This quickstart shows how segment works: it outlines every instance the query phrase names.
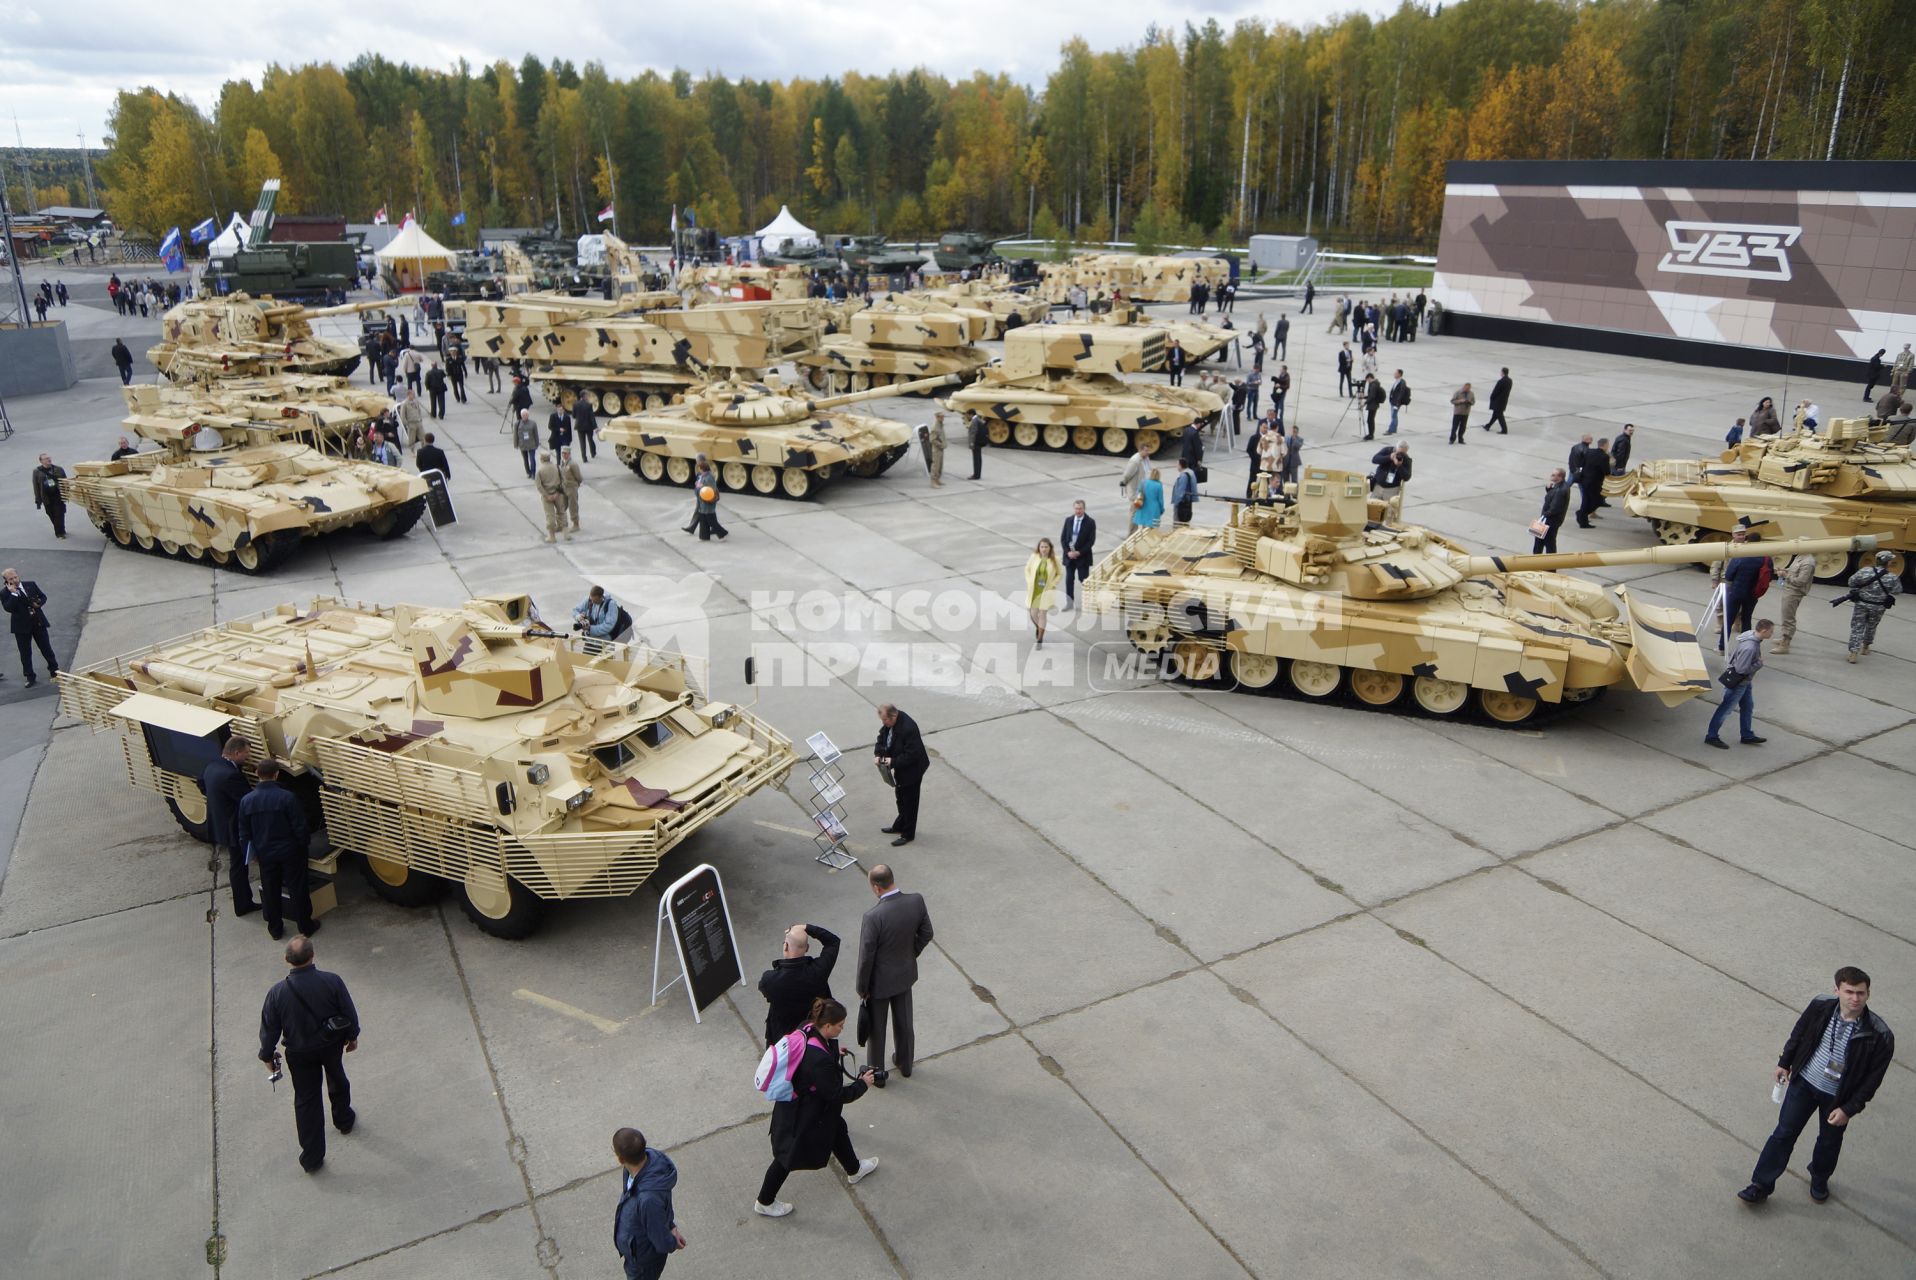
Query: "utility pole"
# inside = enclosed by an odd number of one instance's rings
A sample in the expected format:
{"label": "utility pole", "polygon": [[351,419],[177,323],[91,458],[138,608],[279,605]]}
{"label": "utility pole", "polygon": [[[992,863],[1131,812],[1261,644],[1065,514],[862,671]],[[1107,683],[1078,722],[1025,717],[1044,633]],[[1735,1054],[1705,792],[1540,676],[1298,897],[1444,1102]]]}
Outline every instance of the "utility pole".
{"label": "utility pole", "polygon": [[19,301],[18,323],[23,329],[31,325],[31,313],[19,266],[17,244],[12,234],[11,213],[4,180],[0,177],[0,234],[4,234],[7,259]]}
{"label": "utility pole", "polygon": [[33,207],[22,212],[30,215],[38,210],[38,196],[33,184],[31,169],[25,150],[23,138],[15,111],[14,120],[16,131],[16,141],[18,149],[18,165],[26,192],[28,204]]}
{"label": "utility pole", "polygon": [[457,207],[456,212],[464,214],[463,185],[460,163],[458,134],[456,129],[452,137],[453,147],[453,155],[455,166],[455,178]]}
{"label": "utility pole", "polygon": [[90,157],[86,148],[84,131],[80,131],[77,135],[79,141],[87,190],[88,206],[95,208],[100,208],[98,201],[93,177],[90,166]]}

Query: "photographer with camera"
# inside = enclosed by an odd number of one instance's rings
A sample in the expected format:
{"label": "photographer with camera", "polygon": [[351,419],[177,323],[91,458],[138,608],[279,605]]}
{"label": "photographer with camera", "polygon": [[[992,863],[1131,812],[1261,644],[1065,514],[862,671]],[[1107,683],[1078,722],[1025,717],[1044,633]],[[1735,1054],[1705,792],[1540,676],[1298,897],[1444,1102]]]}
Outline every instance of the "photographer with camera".
{"label": "photographer with camera", "polygon": [[262,1008],[259,1059],[270,1068],[269,1080],[276,1082],[281,1076],[280,1042],[285,1041],[285,1067],[291,1071],[301,1167],[309,1173],[316,1173],[325,1161],[324,1115],[319,1094],[323,1073],[334,1125],[342,1135],[352,1132],[356,1119],[341,1055],[355,1051],[361,1030],[356,1008],[341,977],[316,969],[312,940],[302,934],[293,936],[284,952],[291,971],[268,991]]}
{"label": "photographer with camera", "polygon": [[1832,603],[1839,604],[1848,601],[1853,603],[1847,661],[1853,664],[1869,652],[1883,614],[1895,605],[1895,597],[1901,592],[1902,584],[1891,568],[1896,558],[1892,551],[1878,551],[1873,566],[1858,570],[1849,580],[1847,593]]}
{"label": "photographer with camera", "polygon": [[844,1031],[848,1015],[844,1005],[826,996],[815,999],[805,1026],[805,1052],[791,1079],[793,1099],[775,1103],[769,1131],[773,1155],[753,1206],[754,1213],[769,1217],[789,1216],[794,1206],[775,1197],[793,1170],[823,1169],[835,1156],[849,1183],[856,1185],[878,1167],[877,1157],[858,1158],[842,1113],[843,1107],[863,1096],[873,1081],[874,1069],[867,1067],[853,1077],[841,1064],[850,1051],[839,1049],[838,1038]]}
{"label": "photographer with camera", "polygon": [[6,568],[0,586],[0,604],[10,616],[10,630],[16,642],[27,687],[32,687],[38,682],[31,655],[32,647],[37,645],[52,675],[57,675],[60,669],[50,644],[49,625],[44,612],[47,597],[34,581],[22,581],[16,569]]}
{"label": "photographer with camera", "polygon": [[573,630],[580,633],[589,640],[602,641],[614,641],[630,630],[631,620],[624,608],[599,585],[591,586],[587,597],[576,605],[572,612]]}

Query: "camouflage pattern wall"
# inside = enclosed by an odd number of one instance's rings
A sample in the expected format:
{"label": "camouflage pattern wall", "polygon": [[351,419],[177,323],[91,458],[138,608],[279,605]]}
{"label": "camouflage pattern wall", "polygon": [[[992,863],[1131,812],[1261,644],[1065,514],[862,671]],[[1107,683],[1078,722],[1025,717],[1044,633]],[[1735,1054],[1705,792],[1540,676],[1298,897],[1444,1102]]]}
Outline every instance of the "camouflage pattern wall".
{"label": "camouflage pattern wall", "polygon": [[1433,297],[1448,310],[1470,315],[1846,358],[1860,358],[1916,340],[1916,164],[1896,162],[1454,162],[1450,164]]}

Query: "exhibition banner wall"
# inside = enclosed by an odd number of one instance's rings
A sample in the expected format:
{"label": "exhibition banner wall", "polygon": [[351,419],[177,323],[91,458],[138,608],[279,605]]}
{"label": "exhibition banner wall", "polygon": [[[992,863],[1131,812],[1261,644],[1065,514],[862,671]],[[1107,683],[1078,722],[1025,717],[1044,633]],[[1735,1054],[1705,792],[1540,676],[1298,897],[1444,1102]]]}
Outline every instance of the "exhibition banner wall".
{"label": "exhibition banner wall", "polygon": [[1447,168],[1446,197],[1433,295],[1446,309],[1467,315],[1846,358],[1860,358],[1916,340],[1916,164],[1897,162],[1572,162],[1452,162]]}

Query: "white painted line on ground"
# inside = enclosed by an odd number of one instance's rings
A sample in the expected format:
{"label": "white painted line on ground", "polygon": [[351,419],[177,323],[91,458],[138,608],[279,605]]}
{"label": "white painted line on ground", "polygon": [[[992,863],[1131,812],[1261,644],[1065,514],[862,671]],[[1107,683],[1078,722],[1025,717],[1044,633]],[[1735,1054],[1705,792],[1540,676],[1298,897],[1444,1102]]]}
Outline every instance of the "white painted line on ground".
{"label": "white painted line on ground", "polygon": [[551,997],[521,987],[513,992],[514,997],[593,1026],[604,1034],[611,1035],[621,1029],[623,1023],[603,1018]]}

